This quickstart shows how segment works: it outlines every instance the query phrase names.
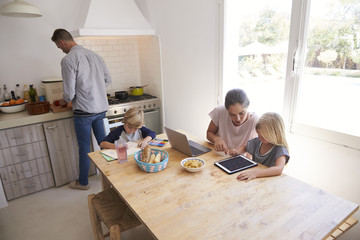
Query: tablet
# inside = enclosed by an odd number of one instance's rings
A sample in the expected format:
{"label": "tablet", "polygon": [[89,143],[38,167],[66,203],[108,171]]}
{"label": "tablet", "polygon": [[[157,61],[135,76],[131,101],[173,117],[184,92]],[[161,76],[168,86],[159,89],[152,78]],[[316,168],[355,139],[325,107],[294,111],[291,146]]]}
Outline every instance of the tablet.
{"label": "tablet", "polygon": [[254,167],[258,165],[257,163],[244,156],[240,155],[237,156],[215,162],[214,164],[221,169],[229,174],[232,174],[249,168]]}

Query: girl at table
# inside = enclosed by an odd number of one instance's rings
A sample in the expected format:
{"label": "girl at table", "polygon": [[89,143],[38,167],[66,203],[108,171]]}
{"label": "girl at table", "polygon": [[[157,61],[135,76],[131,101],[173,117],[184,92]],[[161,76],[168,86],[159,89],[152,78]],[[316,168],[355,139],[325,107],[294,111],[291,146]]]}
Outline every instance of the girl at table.
{"label": "girl at table", "polygon": [[135,107],[131,108],[126,112],[122,121],[124,124],[111,131],[100,144],[100,148],[111,149],[115,149],[115,145],[114,142],[120,138],[124,139],[127,142],[132,141],[132,142],[140,140],[138,146],[143,149],[151,140],[155,138],[156,134],[155,132],[149,129],[144,126],[144,114],[141,107]]}
{"label": "girl at table", "polygon": [[251,154],[253,160],[268,167],[264,169],[255,168],[246,170],[238,175],[237,179],[241,181],[246,180],[246,181],[261,177],[275,176],[281,174],[290,157],[288,151],[288,145],[286,140],[284,123],[280,115],[273,112],[269,112],[262,115],[259,119],[255,127],[258,137],[248,141],[246,145],[237,149],[233,149],[229,152],[231,156],[247,153]]}
{"label": "girl at table", "polygon": [[255,127],[258,117],[255,113],[247,111],[250,103],[250,102],[244,90],[240,89],[232,89],[227,92],[225,99],[225,104],[215,108],[208,114],[211,118],[207,131],[207,139],[214,144],[215,151],[227,153],[231,149],[237,148],[246,144],[248,140],[255,138],[257,135],[255,129]]}

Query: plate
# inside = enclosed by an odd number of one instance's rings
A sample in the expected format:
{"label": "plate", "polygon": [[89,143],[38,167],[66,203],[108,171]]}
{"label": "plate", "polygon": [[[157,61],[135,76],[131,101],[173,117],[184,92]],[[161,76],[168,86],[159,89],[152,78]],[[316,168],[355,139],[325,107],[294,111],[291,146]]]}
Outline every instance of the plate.
{"label": "plate", "polygon": [[14,113],[19,112],[25,110],[25,107],[27,102],[25,102],[20,104],[5,106],[1,106],[4,102],[1,102],[0,104],[0,110],[5,113]]}

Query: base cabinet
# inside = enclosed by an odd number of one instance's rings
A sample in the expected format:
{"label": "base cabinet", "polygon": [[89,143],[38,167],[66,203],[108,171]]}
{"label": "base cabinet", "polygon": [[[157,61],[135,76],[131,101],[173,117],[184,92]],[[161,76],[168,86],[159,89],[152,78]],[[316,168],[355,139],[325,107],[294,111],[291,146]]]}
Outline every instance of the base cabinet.
{"label": "base cabinet", "polygon": [[[78,146],[72,118],[7,129],[0,130],[0,176],[5,194],[7,200],[11,200],[25,195],[56,186],[61,186],[77,179],[79,172],[79,165]],[[97,174],[95,166],[91,163],[89,175]]]}
{"label": "base cabinet", "polygon": [[[46,139],[48,149],[56,186],[61,186],[77,179],[79,172],[79,161],[78,146],[75,132],[74,127],[73,119],[71,117],[70,119],[66,119],[44,123],[43,123]],[[89,176],[96,173],[96,167],[91,163]]]}
{"label": "base cabinet", "polygon": [[0,132],[0,174],[7,201],[16,198],[35,192],[55,186],[55,184],[52,171],[42,124],[41,123],[28,126],[2,130]]}

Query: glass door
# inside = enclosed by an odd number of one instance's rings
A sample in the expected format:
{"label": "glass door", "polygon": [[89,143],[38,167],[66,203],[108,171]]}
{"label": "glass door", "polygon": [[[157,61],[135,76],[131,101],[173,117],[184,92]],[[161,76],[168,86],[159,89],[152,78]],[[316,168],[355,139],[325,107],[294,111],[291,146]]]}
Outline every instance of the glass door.
{"label": "glass door", "polygon": [[224,30],[223,78],[221,103],[228,89],[241,88],[246,91],[250,99],[250,110],[260,115],[265,112],[272,111],[280,113],[286,122],[287,128],[292,132],[302,134],[354,148],[360,149],[360,118],[360,1],[356,0],[254,0],[246,3],[236,0],[224,0]]}
{"label": "glass door", "polygon": [[291,12],[291,1],[287,0],[254,0],[245,2],[237,0],[225,0],[224,28],[224,60],[223,77],[223,98],[227,91],[233,88],[240,88],[245,90],[251,102],[249,107],[250,111],[255,111],[258,115],[270,111],[281,113],[283,109],[286,66],[286,58],[288,46]]}
{"label": "glass door", "polygon": [[304,10],[300,19],[300,27],[297,40],[298,46],[295,55],[288,58],[288,65],[294,64],[293,68],[295,79],[293,87],[295,97],[291,119],[291,131],[322,139],[328,141],[360,149],[360,65],[360,3],[356,0],[318,0],[314,1],[304,1],[302,9]]}

